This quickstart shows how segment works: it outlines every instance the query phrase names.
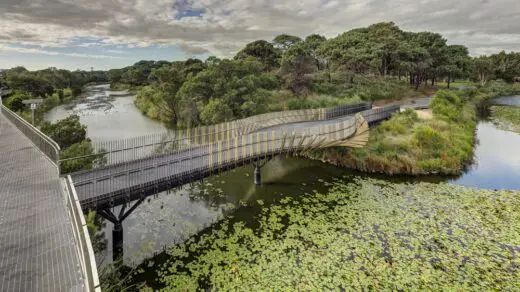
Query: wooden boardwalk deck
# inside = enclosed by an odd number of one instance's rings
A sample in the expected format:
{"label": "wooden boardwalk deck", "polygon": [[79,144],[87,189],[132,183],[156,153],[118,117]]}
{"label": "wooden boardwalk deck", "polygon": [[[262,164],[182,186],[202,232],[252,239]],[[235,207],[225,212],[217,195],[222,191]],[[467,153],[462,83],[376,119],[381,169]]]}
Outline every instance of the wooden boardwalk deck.
{"label": "wooden boardwalk deck", "polygon": [[73,228],[66,204],[65,194],[61,184],[56,166],[25,137],[4,115],[0,112],[0,291],[84,291],[84,280],[73,234]]}

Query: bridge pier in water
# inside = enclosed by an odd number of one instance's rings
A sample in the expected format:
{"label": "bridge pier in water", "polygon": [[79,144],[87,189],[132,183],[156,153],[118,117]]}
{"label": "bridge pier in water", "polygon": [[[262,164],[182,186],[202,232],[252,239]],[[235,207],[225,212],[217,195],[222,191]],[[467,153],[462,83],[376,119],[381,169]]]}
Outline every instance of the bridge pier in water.
{"label": "bridge pier in water", "polygon": [[122,222],[117,222],[119,223],[115,223],[112,232],[112,240],[113,260],[114,262],[118,262],[118,261],[123,259],[123,227]]}
{"label": "bridge pier in water", "polygon": [[102,210],[98,210],[97,213],[105,219],[109,221],[114,224],[112,232],[112,243],[113,259],[113,263],[122,262],[124,254],[123,247],[123,221],[145,200],[142,198],[137,201],[131,208],[126,211],[127,203],[124,203],[121,208],[118,216],[115,215],[110,208]]}
{"label": "bridge pier in water", "polygon": [[255,166],[254,175],[254,184],[257,185],[261,185],[262,183],[261,168],[272,158],[266,157],[265,160],[261,161],[263,160],[259,159],[253,162],[254,168]]}
{"label": "bridge pier in water", "polygon": [[262,168],[257,165],[255,165],[254,176],[254,181],[255,185],[261,185],[261,173],[260,168]]}

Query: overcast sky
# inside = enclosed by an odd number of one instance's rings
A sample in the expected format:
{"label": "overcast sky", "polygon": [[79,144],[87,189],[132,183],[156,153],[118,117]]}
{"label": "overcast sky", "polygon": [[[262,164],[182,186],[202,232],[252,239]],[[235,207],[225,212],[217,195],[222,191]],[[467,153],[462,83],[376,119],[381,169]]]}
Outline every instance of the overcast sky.
{"label": "overcast sky", "polygon": [[0,69],[22,65],[30,69],[53,67],[69,69],[104,69],[124,67],[140,60],[179,60],[194,56],[201,58],[211,55],[230,57],[245,44],[256,39],[270,40],[279,33],[288,33],[302,37],[315,32],[330,38],[350,29],[384,21],[393,21],[404,30],[417,31],[429,30],[443,34],[451,44],[465,44],[473,55],[489,54],[504,50],[520,51],[520,0],[299,0],[65,0],[0,0]]}

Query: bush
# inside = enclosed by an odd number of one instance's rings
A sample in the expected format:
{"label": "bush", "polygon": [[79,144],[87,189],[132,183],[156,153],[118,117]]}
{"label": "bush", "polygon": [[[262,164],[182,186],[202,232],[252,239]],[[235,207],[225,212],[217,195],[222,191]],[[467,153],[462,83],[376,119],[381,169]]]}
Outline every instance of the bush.
{"label": "bush", "polygon": [[13,111],[17,112],[23,110],[25,106],[25,104],[23,104],[23,100],[29,99],[32,97],[29,95],[24,93],[18,92],[16,92],[6,99],[5,104],[6,106]]}
{"label": "bush", "polygon": [[201,119],[204,124],[209,125],[220,123],[226,121],[233,120],[233,113],[230,107],[223,100],[219,99],[212,99],[204,108],[200,115]]}
{"label": "bush", "polygon": [[428,126],[420,126],[414,130],[414,139],[416,144],[420,147],[430,150],[437,150],[445,147],[445,141],[441,135],[437,131],[432,128]]}
{"label": "bush", "polygon": [[[103,164],[103,155],[95,155],[95,152],[91,144],[90,140],[84,140],[84,141],[74,144],[65,150],[61,152],[60,158],[66,161],[60,162],[60,167],[61,173],[69,173],[78,171],[83,170],[89,170],[93,168],[95,164]],[[83,157],[78,159],[66,160],[69,159],[77,157]]]}
{"label": "bush", "polygon": [[41,131],[47,135],[52,139],[58,143],[63,150],[69,147],[74,144],[82,142],[86,139],[86,126],[82,125],[79,120],[79,116],[75,115],[72,115],[64,119],[60,120],[55,123],[50,123],[46,121],[42,123],[41,127]]}
{"label": "bush", "polygon": [[457,120],[460,115],[463,103],[461,99],[455,92],[446,90],[442,90],[437,92],[434,96],[430,105],[434,115],[444,118],[452,120]]}

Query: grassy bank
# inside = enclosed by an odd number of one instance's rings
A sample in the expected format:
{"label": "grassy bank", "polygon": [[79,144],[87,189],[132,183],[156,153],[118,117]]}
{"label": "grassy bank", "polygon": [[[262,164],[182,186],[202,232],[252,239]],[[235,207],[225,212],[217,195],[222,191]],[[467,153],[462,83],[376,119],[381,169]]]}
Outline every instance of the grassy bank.
{"label": "grassy bank", "polygon": [[500,128],[506,130],[515,132],[520,133],[520,107],[506,106],[493,106],[490,108],[491,114],[491,118],[496,125]]}
{"label": "grassy bank", "polygon": [[168,290],[191,291],[210,287],[214,290],[385,290],[512,290],[520,289],[520,261],[518,254],[520,239],[517,231],[520,227],[520,192],[478,190],[444,184],[394,184],[383,181],[359,179],[351,183],[335,182],[327,194],[303,194],[295,199],[285,198],[274,205],[264,208],[254,221],[254,229],[243,223],[222,222],[198,239],[191,239],[169,250],[170,259],[159,277]]}
{"label": "grassy bank", "polygon": [[520,84],[509,84],[499,80],[500,81],[490,81],[485,87],[481,87],[477,89],[471,90],[466,91],[462,93],[470,99],[474,103],[478,105],[484,105],[492,99],[496,97],[503,96],[520,95]]}
{"label": "grassy bank", "polygon": [[370,132],[370,138],[366,147],[358,149],[338,148],[319,150],[309,154],[311,158],[319,159],[338,165],[362,171],[395,174],[423,175],[428,174],[458,174],[462,172],[465,166],[472,161],[474,138],[474,132],[476,124],[474,107],[471,102],[466,102],[453,92],[447,91],[438,91],[434,97],[432,104],[433,117],[429,119],[420,119],[415,111],[409,110],[402,114],[396,114],[390,120],[386,121]]}

